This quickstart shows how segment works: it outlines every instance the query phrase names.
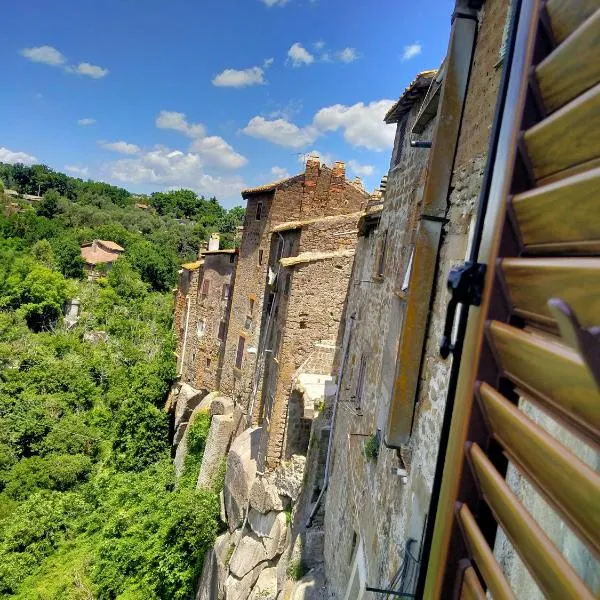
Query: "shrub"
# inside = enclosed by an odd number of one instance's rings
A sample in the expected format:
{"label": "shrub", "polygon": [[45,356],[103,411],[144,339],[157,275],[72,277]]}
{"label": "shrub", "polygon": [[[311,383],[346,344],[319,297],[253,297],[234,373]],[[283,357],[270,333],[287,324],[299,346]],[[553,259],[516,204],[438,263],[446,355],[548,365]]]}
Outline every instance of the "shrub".
{"label": "shrub", "polygon": [[377,435],[372,435],[365,441],[364,446],[364,454],[367,459],[368,460],[376,462],[378,457],[379,451],[379,441]]}

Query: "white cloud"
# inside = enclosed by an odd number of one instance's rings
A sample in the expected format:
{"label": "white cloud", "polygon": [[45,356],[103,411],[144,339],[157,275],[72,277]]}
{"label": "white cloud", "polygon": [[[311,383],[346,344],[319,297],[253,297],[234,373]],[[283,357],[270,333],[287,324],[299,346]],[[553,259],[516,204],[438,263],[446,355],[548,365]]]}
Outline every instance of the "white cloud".
{"label": "white cloud", "polygon": [[247,158],[237,152],[222,138],[218,136],[210,136],[196,139],[190,147],[190,151],[197,153],[206,163],[214,166],[231,169],[239,168],[243,166],[248,162]]}
{"label": "white cloud", "polygon": [[31,61],[46,64],[52,66],[58,66],[63,65],[66,61],[65,56],[57,49],[51,46],[44,45],[43,46],[20,49],[20,54]]}
{"label": "white cloud", "polygon": [[292,117],[301,112],[303,108],[303,102],[299,99],[291,99],[284,105],[276,105],[276,108],[265,114],[264,116],[268,117],[271,119],[276,119],[280,118],[290,121]]}
{"label": "white cloud", "polygon": [[321,163],[328,165],[333,165],[334,159],[332,155],[328,153],[323,153],[315,149],[298,156],[298,160],[301,164],[305,165],[308,157],[314,157],[319,159]]}
{"label": "white cloud", "polygon": [[273,120],[269,120],[259,116],[255,116],[250,120],[248,124],[242,131],[249,136],[266,140],[279,145],[292,148],[299,148],[311,143],[316,139],[318,132],[311,126],[301,128],[290,122],[282,118]]}
{"label": "white cloud", "polygon": [[263,63],[263,69],[267,69],[273,64],[274,60],[275,59],[271,57],[266,59],[265,60]]}
{"label": "white cloud", "polygon": [[290,175],[286,168],[275,166],[271,168],[271,173],[276,180],[286,179],[286,178],[290,177]]}
{"label": "white cloud", "polygon": [[421,54],[422,50],[422,45],[416,41],[415,43],[408,45],[404,47],[403,52],[401,56],[401,61],[406,61],[411,59]]}
{"label": "white cloud", "polygon": [[226,69],[216,76],[212,81],[212,85],[219,87],[233,87],[238,88],[256,85],[265,84],[264,73],[264,69],[260,67],[256,66],[244,70]]}
{"label": "white cloud", "polygon": [[26,48],[20,50],[20,54],[31,61],[62,68],[67,73],[83,75],[98,79],[107,75],[110,70],[86,62],[82,62],[76,65],[69,65],[66,58],[60,51],[53,47],[45,45],[45,46]]}
{"label": "white cloud", "polygon": [[96,65],[91,64],[87,62],[83,62],[74,67],[71,68],[75,73],[91,77],[95,79],[103,78],[105,76],[109,73],[109,70]]}
{"label": "white cloud", "polygon": [[96,123],[96,120],[92,118],[82,118],[77,121],[77,124],[81,126],[87,126],[92,125]]}
{"label": "white cloud", "polygon": [[313,47],[318,51],[322,50],[325,46],[326,45],[324,41],[320,40],[319,40],[315,42],[314,41]]}
{"label": "white cloud", "polygon": [[375,167],[371,165],[362,165],[355,160],[348,161],[348,166],[351,171],[357,175],[362,176],[372,176],[375,172]]}
{"label": "white cloud", "polygon": [[241,177],[216,177],[204,172],[202,158],[197,154],[171,150],[164,147],[158,147],[137,157],[121,159],[105,166],[108,176],[125,183],[163,185],[167,187],[184,187],[193,189],[199,193],[207,195],[215,195],[220,198],[237,196],[246,185]]}
{"label": "white cloud", "polygon": [[31,155],[24,152],[18,152],[12,151],[5,147],[0,147],[0,162],[8,163],[12,164],[19,163],[28,164],[32,164],[37,162],[37,158]]}
{"label": "white cloud", "polygon": [[112,142],[98,141],[98,145],[107,150],[113,151],[118,153],[131,155],[139,153],[141,149],[139,146],[123,141]]}
{"label": "white cloud", "polygon": [[347,47],[337,53],[337,57],[341,62],[350,63],[358,59],[358,55],[355,48]]}
{"label": "white cloud", "polygon": [[65,165],[64,170],[78,177],[87,177],[89,171],[88,167],[83,167],[76,165]]}
{"label": "white cloud", "polygon": [[315,114],[312,123],[304,127],[300,127],[288,120],[282,118],[270,120],[258,115],[252,118],[242,132],[255,138],[264,139],[281,146],[292,148],[301,148],[314,142],[319,136],[331,131],[342,130],[344,138],[351,145],[357,147],[364,147],[373,150],[380,151],[393,147],[394,131],[383,122],[383,117],[394,101],[386,99],[372,102],[366,105],[362,102],[349,106],[338,104],[323,108]]}
{"label": "white cloud", "polygon": [[155,123],[158,128],[175,130],[193,139],[188,151],[202,159],[203,164],[208,164],[218,167],[230,169],[240,168],[248,163],[247,158],[237,152],[222,138],[218,136],[206,136],[205,127],[201,124],[190,123],[184,113],[162,110],[157,117]]}
{"label": "white cloud", "polygon": [[304,65],[311,65],[314,61],[314,56],[305,48],[299,43],[297,42],[292,45],[288,51],[288,56],[292,63],[293,67],[298,67]]}
{"label": "white cloud", "polygon": [[205,127],[201,124],[189,124],[184,113],[175,112],[162,110],[157,117],[155,123],[156,127],[163,129],[173,129],[193,138],[205,136]]}
{"label": "white cloud", "polygon": [[314,125],[320,132],[335,131],[339,129],[343,130],[344,139],[353,146],[361,146],[373,150],[379,151],[393,147],[394,133],[393,128],[387,126],[383,121],[383,117],[394,101],[386,99],[372,102],[366,105],[362,102],[349,106],[338,104],[323,108],[316,113],[313,120]]}
{"label": "white cloud", "polygon": [[266,6],[270,7],[278,5],[279,6],[283,6],[288,3],[289,0],[261,0]]}

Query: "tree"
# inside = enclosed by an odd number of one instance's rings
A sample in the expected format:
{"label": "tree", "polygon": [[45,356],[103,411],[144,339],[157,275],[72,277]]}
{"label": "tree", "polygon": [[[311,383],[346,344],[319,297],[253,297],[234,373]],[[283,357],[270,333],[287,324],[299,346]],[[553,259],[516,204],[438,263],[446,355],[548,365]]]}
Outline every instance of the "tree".
{"label": "tree", "polygon": [[70,235],[64,235],[59,237],[55,238],[53,245],[56,264],[61,273],[66,277],[77,279],[81,279],[84,275],[84,269],[83,271],[84,262],[81,256],[81,251],[80,246],[75,237]]}
{"label": "tree", "polygon": [[52,218],[58,213],[60,196],[56,190],[52,189],[45,193],[43,198],[38,205],[36,209],[36,214],[43,217]]}
{"label": "tree", "polygon": [[12,302],[24,316],[29,327],[34,331],[41,331],[53,327],[62,315],[64,305],[69,296],[71,289],[67,281],[62,275],[42,266],[35,266],[16,287]]}
{"label": "tree", "polygon": [[48,268],[52,268],[54,265],[54,255],[52,247],[50,243],[47,239],[41,239],[34,244],[31,249],[31,253],[34,258]]}

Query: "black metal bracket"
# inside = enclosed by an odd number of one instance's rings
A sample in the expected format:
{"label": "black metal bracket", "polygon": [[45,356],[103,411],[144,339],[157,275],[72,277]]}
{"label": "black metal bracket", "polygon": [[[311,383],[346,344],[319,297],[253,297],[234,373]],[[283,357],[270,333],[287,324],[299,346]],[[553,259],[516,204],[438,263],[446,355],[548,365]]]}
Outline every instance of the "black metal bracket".
{"label": "black metal bracket", "polygon": [[447,287],[451,294],[451,298],[448,304],[443,336],[440,346],[440,354],[444,359],[448,357],[450,353],[454,351],[454,347],[451,342],[452,330],[457,306],[460,304],[467,306],[479,306],[481,302],[486,268],[485,264],[477,263],[468,261],[460,265],[452,268],[448,276]]}

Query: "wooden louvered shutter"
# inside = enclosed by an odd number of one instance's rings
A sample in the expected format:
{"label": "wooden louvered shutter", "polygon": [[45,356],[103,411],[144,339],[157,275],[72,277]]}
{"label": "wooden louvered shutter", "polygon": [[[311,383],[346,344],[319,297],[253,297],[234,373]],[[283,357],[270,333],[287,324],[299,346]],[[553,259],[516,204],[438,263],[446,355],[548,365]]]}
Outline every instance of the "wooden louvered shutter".
{"label": "wooden louvered shutter", "polygon": [[593,555],[600,557],[600,476],[553,435],[524,413],[523,402],[529,403],[574,433],[577,447],[600,448],[600,83],[600,2],[596,0],[524,0],[515,7],[515,48],[508,58],[509,78],[477,261],[486,267],[481,305],[469,309],[425,584],[424,599],[485,598],[485,589],[497,600],[523,597],[518,589],[512,589],[494,554],[495,538],[500,527],[545,597],[552,599],[595,597],[505,480],[509,460]]}

